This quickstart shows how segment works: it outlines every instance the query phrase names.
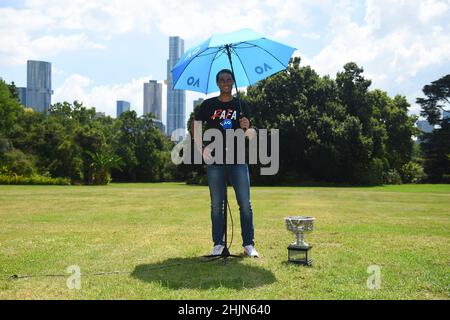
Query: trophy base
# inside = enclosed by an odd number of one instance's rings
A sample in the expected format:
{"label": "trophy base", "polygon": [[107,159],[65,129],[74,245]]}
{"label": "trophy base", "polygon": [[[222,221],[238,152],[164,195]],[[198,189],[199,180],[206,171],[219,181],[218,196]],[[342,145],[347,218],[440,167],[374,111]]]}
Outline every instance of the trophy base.
{"label": "trophy base", "polygon": [[300,259],[298,260],[288,260],[290,261],[288,262],[293,264],[305,266],[312,267],[313,263],[314,262],[310,259],[307,260],[307,261]]}
{"label": "trophy base", "polygon": [[309,252],[312,247],[313,246],[309,246],[305,247],[303,246],[293,245],[292,244],[287,248],[288,250],[288,262],[293,263],[298,265],[311,266],[312,266],[312,260],[308,257],[310,256],[310,252]]}

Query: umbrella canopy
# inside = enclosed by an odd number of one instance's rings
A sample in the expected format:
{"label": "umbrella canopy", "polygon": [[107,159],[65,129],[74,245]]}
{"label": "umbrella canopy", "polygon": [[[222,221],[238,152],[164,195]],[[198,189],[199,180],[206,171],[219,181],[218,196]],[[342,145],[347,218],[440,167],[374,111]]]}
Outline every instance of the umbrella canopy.
{"label": "umbrella canopy", "polygon": [[253,30],[247,29],[244,29],[233,32],[224,34],[216,34],[212,36],[205,41],[194,47],[189,49],[179,60],[172,70],[173,78],[173,88],[177,89],[201,92],[206,94],[220,90],[217,86],[215,77],[218,72],[223,69],[231,69],[234,74],[236,87],[245,87],[253,84],[271,75],[287,68],[290,59],[295,48],[280,43],[266,38]]}

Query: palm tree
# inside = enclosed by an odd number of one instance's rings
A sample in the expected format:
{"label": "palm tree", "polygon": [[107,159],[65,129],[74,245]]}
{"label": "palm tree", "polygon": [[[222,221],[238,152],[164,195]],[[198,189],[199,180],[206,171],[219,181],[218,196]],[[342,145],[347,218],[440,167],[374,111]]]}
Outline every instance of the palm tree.
{"label": "palm tree", "polygon": [[98,185],[107,185],[110,181],[110,173],[111,169],[115,168],[119,168],[123,165],[122,160],[119,156],[109,152],[96,152],[94,153],[87,151],[87,153],[90,157],[92,161],[90,165],[91,171],[92,169],[89,179],[90,183]]}

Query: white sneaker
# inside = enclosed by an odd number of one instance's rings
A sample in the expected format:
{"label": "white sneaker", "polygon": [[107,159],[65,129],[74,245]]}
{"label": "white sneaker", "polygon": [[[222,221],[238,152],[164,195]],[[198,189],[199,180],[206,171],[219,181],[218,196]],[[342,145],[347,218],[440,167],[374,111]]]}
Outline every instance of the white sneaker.
{"label": "white sneaker", "polygon": [[225,247],[224,245],[215,245],[213,248],[212,256],[213,255],[217,255],[217,256],[221,255]]}
{"label": "white sneaker", "polygon": [[244,247],[244,255],[251,257],[258,257],[259,255],[257,251],[256,250],[253,245],[248,245]]}

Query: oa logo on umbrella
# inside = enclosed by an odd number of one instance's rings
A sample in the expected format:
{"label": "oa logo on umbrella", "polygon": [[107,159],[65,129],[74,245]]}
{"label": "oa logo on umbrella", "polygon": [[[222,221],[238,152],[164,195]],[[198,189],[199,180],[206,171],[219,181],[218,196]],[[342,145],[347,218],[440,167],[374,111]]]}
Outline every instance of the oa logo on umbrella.
{"label": "oa logo on umbrella", "polygon": [[194,86],[199,87],[199,79],[195,79],[195,78],[191,76],[191,78],[190,76],[187,80],[187,84],[190,86]]}
{"label": "oa logo on umbrella", "polygon": [[265,62],[263,67],[259,66],[255,67],[255,71],[257,74],[261,74],[267,72],[267,71],[272,69],[272,67],[271,67],[266,63]]}

